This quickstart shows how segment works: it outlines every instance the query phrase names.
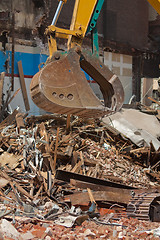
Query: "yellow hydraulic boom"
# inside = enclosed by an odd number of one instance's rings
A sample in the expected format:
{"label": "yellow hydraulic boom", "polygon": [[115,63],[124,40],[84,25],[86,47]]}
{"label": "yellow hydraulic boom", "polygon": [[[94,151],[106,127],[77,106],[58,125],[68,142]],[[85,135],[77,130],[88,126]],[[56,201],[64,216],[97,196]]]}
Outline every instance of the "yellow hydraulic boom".
{"label": "yellow hydraulic boom", "polygon": [[157,12],[159,15],[160,13],[160,0],[147,0]]}
{"label": "yellow hydraulic boom", "polygon": [[[72,17],[70,28],[70,30],[56,27],[55,24],[57,19],[53,19],[52,24],[47,28],[46,33],[50,36],[54,34],[54,38],[63,38],[68,39],[68,49],[69,49],[76,46],[74,45],[78,45],[81,46],[87,30],[89,23],[90,20],[94,10],[97,3],[97,0],[89,0],[86,5],[86,0],[76,0]],[[49,41],[50,56],[54,55],[53,54],[57,49],[56,45],[56,41]],[[61,4],[66,3],[66,0],[63,0]]]}

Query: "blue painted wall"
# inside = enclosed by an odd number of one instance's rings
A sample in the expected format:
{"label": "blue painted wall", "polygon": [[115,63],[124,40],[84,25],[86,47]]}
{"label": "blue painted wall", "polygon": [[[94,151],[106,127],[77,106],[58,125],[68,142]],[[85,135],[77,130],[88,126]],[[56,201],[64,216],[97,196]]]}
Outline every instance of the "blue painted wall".
{"label": "blue painted wall", "polygon": [[[30,76],[30,77],[36,74],[39,70],[38,66],[39,66],[40,63],[46,62],[48,55],[42,54],[38,54],[19,52],[15,52],[14,58],[14,74],[19,75],[18,66],[18,61],[22,61],[23,70],[24,76]],[[6,70],[4,66],[7,59],[9,59],[9,63],[10,69],[9,73],[11,73],[11,65],[12,55],[11,51],[6,51],[5,53],[1,51],[0,52],[0,73],[4,71],[5,73],[6,71]],[[87,80],[90,81],[92,81],[91,77],[85,72],[84,71]]]}
{"label": "blue painted wall", "polygon": [[[18,61],[22,60],[23,71],[25,76],[26,75],[32,76],[35,74],[39,71],[38,66],[41,63],[46,61],[48,56],[44,54],[37,54],[27,53],[19,52],[15,52],[14,59],[15,57],[14,66],[14,73],[17,74],[18,74]],[[12,55],[11,51],[6,51],[5,53],[1,51],[0,52],[0,72],[6,71],[5,66],[4,68],[5,62],[8,58],[9,60],[10,72],[11,74],[11,55]]]}

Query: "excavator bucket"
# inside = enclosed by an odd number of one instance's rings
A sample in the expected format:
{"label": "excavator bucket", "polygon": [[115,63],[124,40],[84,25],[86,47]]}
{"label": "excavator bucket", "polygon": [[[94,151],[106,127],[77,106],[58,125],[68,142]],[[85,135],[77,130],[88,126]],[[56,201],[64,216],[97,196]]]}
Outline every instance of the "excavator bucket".
{"label": "excavator bucket", "polygon": [[[80,117],[95,118],[106,115],[112,114],[120,109],[123,103],[124,97],[124,93],[122,85],[120,81],[117,76],[112,73],[95,55],[95,57],[89,53],[81,50],[77,48],[72,48],[67,53],[57,52],[53,55],[51,61],[46,64],[33,78],[31,82],[30,89],[32,99],[35,104],[40,108],[48,112],[62,114],[70,114],[80,116]],[[95,81],[99,84],[100,89],[103,95],[104,102],[97,98],[93,91],[90,87],[86,79],[84,71]]]}

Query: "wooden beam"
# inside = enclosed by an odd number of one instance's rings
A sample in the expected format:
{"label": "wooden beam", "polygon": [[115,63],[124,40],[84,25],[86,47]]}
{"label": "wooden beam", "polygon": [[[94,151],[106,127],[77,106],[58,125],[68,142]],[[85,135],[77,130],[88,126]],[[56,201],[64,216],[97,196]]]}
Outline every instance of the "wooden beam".
{"label": "wooden beam", "polygon": [[120,194],[122,193],[124,195],[130,195],[132,190],[130,189],[126,189],[118,188],[102,185],[92,183],[88,182],[81,181],[73,179],[70,179],[70,184],[74,186],[76,188],[86,189],[89,188],[94,191],[101,191],[116,192]]}
{"label": "wooden beam", "polygon": [[8,115],[0,124],[0,129],[5,127],[5,126],[9,125],[14,121],[17,114],[18,112],[19,114],[18,110],[15,109],[12,114]]}
{"label": "wooden beam", "polygon": [[28,98],[26,87],[25,83],[23,70],[22,63],[20,60],[18,63],[18,67],[20,79],[20,83],[23,97],[26,111],[29,111],[30,109]]}
{"label": "wooden beam", "polygon": [[[0,75],[0,113],[2,112],[1,111],[2,109],[1,110],[2,105],[3,95],[3,88],[4,82],[5,72],[2,72]],[[1,117],[3,116],[0,115],[0,120],[2,120]]]}
{"label": "wooden beam", "polygon": [[69,113],[67,116],[67,121],[66,130],[66,134],[69,134],[70,130],[70,125],[71,115]]}
{"label": "wooden beam", "polygon": [[[99,201],[104,201],[118,203],[124,204],[128,204],[131,198],[131,195],[126,195],[120,194],[116,192],[100,191],[95,191],[97,192],[92,192],[93,198],[96,202]],[[75,193],[70,195],[67,195],[65,200],[67,201],[70,200],[73,206],[74,205],[83,205],[85,203],[89,203],[91,201],[89,196],[88,193],[89,192],[83,192],[79,193]]]}
{"label": "wooden beam", "polygon": [[59,129],[60,129],[58,126],[57,130],[56,141],[54,153],[54,157],[53,168],[54,173],[56,168],[57,154],[58,145],[59,137]]}
{"label": "wooden beam", "polygon": [[160,102],[151,97],[148,97],[148,99],[150,99],[152,101],[156,103],[160,106]]}
{"label": "wooden beam", "polygon": [[23,114],[22,113],[18,113],[15,118],[16,120],[17,125],[18,133],[20,133],[21,128],[25,128],[23,117]]}
{"label": "wooden beam", "polygon": [[8,103],[9,105],[11,102],[18,93],[20,90],[20,88],[18,88],[9,100]]}

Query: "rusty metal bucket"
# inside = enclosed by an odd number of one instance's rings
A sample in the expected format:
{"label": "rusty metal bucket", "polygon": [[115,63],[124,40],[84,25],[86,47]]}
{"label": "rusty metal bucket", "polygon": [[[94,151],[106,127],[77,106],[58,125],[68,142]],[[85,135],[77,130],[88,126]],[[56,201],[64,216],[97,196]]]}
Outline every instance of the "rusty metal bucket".
{"label": "rusty metal bucket", "polygon": [[[57,51],[53,56],[50,62],[34,76],[31,82],[30,89],[32,99],[35,104],[40,108],[48,112],[63,114],[70,114],[77,115],[81,117],[94,117],[94,118],[106,115],[112,114],[120,109],[123,103],[124,97],[124,93],[122,85],[120,81],[117,76],[112,73],[100,60],[89,53],[78,49],[70,49],[67,53],[63,54]],[[104,98],[104,103],[98,99],[90,87],[87,81],[84,73],[82,69],[92,77],[99,85]]]}

